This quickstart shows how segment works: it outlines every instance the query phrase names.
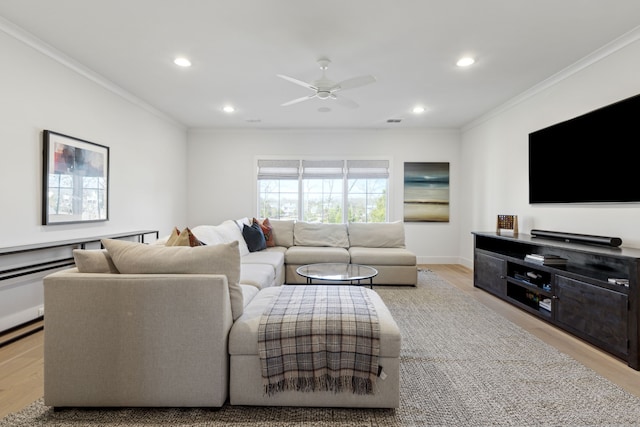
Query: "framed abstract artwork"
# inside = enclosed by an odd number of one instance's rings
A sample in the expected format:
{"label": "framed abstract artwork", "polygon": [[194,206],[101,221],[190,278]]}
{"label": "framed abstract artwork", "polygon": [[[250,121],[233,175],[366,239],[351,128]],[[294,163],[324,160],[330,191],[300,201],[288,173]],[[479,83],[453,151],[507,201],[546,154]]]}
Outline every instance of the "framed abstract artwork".
{"label": "framed abstract artwork", "polygon": [[404,222],[449,222],[449,162],[404,162]]}
{"label": "framed abstract artwork", "polygon": [[43,165],[42,224],[47,225],[102,221],[108,220],[109,166],[109,148],[105,146],[48,130],[44,130],[43,135]]}

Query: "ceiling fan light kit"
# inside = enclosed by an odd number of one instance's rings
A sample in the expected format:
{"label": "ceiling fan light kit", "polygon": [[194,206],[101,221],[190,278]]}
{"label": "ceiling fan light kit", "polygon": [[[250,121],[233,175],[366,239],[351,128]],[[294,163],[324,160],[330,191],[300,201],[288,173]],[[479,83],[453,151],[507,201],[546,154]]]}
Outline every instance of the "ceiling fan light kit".
{"label": "ceiling fan light kit", "polygon": [[326,77],[326,71],[331,61],[326,58],[322,58],[317,61],[322,72],[321,78],[310,83],[302,81],[286,75],[278,74],[277,76],[295,84],[302,86],[314,91],[314,94],[299,98],[283,103],[282,106],[287,106],[295,104],[315,98],[324,100],[329,99],[335,100],[340,105],[349,108],[358,108],[357,102],[336,93],[338,92],[363,86],[375,82],[376,78],[371,75],[360,76],[344,80],[338,83],[336,83]]}

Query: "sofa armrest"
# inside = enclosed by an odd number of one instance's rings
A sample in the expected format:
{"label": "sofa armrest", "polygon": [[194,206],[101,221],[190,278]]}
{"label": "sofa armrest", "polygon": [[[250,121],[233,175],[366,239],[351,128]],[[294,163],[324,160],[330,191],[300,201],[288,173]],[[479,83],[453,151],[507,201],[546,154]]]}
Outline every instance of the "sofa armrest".
{"label": "sofa armrest", "polygon": [[45,404],[52,406],[203,406],[223,406],[228,394],[228,334],[232,324],[231,308],[226,275],[156,274],[90,274],[71,269],[49,275],[43,279],[46,312],[45,323],[45,349],[44,366]]}

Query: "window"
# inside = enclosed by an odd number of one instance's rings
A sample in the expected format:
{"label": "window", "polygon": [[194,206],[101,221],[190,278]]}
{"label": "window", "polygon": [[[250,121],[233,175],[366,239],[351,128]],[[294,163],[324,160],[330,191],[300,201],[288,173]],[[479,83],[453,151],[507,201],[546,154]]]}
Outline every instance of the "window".
{"label": "window", "polygon": [[303,206],[301,219],[308,222],[337,223],[344,222],[343,218],[344,206],[344,186],[343,182],[344,172],[344,161],[340,160],[302,160],[302,202]]}
{"label": "window", "polygon": [[259,216],[263,218],[286,219],[298,219],[299,205],[299,174],[300,160],[258,160],[258,210]]}
{"label": "window", "polygon": [[278,219],[294,219],[312,222],[334,223],[355,222],[387,222],[388,198],[389,160],[278,160],[258,159],[258,216]]}
{"label": "window", "polygon": [[384,160],[347,160],[347,181],[348,189],[347,193],[348,203],[348,215],[347,217],[349,222],[385,222],[387,218],[388,167],[388,161]]}

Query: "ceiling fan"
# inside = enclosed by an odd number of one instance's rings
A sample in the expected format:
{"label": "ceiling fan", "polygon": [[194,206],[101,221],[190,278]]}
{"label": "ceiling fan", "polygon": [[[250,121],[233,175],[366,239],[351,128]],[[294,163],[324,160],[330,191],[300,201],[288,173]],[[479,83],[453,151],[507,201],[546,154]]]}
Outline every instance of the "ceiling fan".
{"label": "ceiling fan", "polygon": [[323,76],[319,79],[309,83],[284,75],[278,74],[277,76],[296,84],[312,90],[314,94],[292,100],[280,105],[287,106],[315,98],[323,99],[333,99],[339,104],[348,108],[358,108],[357,102],[336,93],[344,90],[351,89],[370,84],[376,81],[375,77],[370,75],[360,76],[344,80],[338,83],[336,83],[326,77],[326,71],[331,61],[325,58],[320,58],[318,61]]}

